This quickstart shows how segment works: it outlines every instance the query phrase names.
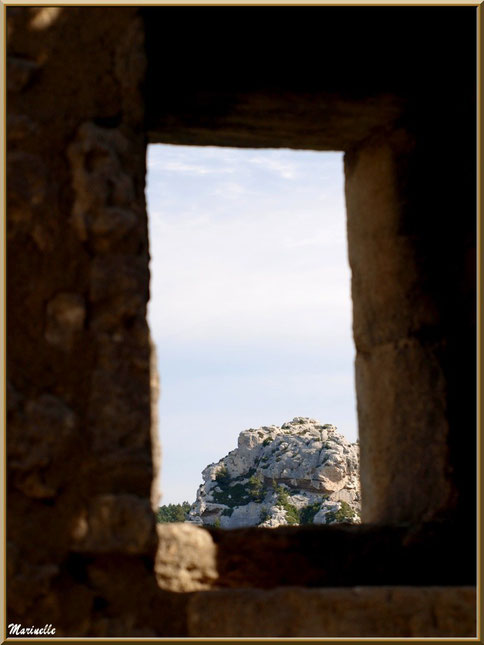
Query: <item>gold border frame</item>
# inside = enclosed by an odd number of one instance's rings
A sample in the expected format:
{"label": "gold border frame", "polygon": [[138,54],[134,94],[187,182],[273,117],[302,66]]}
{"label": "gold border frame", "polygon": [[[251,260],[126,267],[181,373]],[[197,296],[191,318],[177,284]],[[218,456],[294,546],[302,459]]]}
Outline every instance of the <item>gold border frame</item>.
{"label": "gold border frame", "polygon": [[[0,193],[3,197],[1,209],[2,217],[2,225],[0,229],[0,240],[2,252],[2,259],[0,271],[0,297],[1,301],[0,332],[2,347],[3,364],[0,377],[0,384],[2,396],[2,411],[1,415],[2,433],[1,452],[2,472],[0,493],[2,502],[2,525],[0,529],[0,537],[3,547],[2,559],[4,572],[6,572],[6,526],[7,522],[6,511],[6,479],[7,475],[6,456],[6,409],[7,405],[6,382],[6,256],[6,127],[6,75],[6,7],[1,0],[0,21],[0,44],[2,55],[3,82],[1,84],[1,104],[3,108],[1,112],[1,131],[0,135],[3,170],[0,181]],[[2,599],[0,606],[0,632],[3,640],[6,634],[6,573],[4,573],[1,587]]]}
{"label": "gold border frame", "polygon": [[[481,591],[482,571],[482,479],[481,472],[484,444],[481,439],[482,425],[482,414],[481,397],[483,386],[481,354],[482,350],[481,327],[484,316],[484,303],[480,293],[483,281],[482,246],[483,229],[481,225],[482,209],[483,130],[481,126],[482,103],[481,99],[483,62],[482,32],[484,17],[482,6],[483,0],[468,1],[440,0],[423,2],[418,0],[371,2],[348,0],[330,1],[318,0],[299,2],[292,0],[247,0],[240,2],[211,2],[187,0],[143,2],[133,2],[129,0],[90,2],[37,2],[33,0],[0,0],[0,43],[2,59],[3,81],[0,85],[0,101],[3,106],[0,139],[2,153],[3,171],[0,175],[1,212],[3,216],[3,224],[0,228],[0,246],[3,252],[3,260],[0,264],[0,299],[1,303],[0,334],[3,357],[3,368],[0,372],[0,387],[3,403],[1,417],[3,440],[1,444],[1,459],[3,470],[0,487],[0,494],[3,504],[3,520],[0,530],[0,539],[3,545],[3,583],[1,588],[0,617],[0,631],[1,641],[26,643],[35,641],[57,643],[114,642],[172,643],[221,642],[410,642],[416,643],[443,642],[481,642],[482,614],[482,595]],[[422,7],[445,6],[471,6],[477,8],[477,76],[476,80],[477,170],[477,211],[476,216],[477,250],[477,431],[477,605],[477,638],[410,638],[362,637],[336,638],[332,637],[310,638],[301,637],[287,638],[201,638],[180,637],[140,638],[117,637],[109,638],[64,638],[6,638],[6,631],[6,492],[6,307],[6,88],[6,9],[10,6],[44,7],[55,6],[113,6],[141,6],[295,6],[346,6],[350,7],[373,6],[418,6]]]}

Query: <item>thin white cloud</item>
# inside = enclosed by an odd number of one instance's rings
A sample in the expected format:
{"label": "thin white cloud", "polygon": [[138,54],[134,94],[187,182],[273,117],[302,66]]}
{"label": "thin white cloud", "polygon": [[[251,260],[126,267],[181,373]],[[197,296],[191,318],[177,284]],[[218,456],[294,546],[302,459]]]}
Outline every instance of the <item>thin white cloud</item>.
{"label": "thin white cloud", "polygon": [[230,174],[234,172],[234,170],[230,168],[212,168],[205,165],[195,165],[182,162],[184,161],[155,159],[152,163],[152,170],[193,175],[209,175]]}
{"label": "thin white cloud", "polygon": [[215,197],[223,196],[222,197],[230,199],[234,198],[238,198],[245,194],[249,192],[246,187],[245,187],[240,183],[233,181],[229,182],[225,181],[222,183],[220,183],[209,193]]}
{"label": "thin white cloud", "polygon": [[210,337],[229,332],[234,336],[278,334],[286,339],[291,333],[296,337],[302,333],[316,338],[325,324],[320,318],[341,328],[340,315],[347,315],[350,292],[350,278],[345,256],[344,221],[338,226],[324,226],[319,217],[294,218],[291,213],[257,213],[254,206],[254,212],[247,218],[234,218],[228,215],[224,218],[210,217],[208,213],[191,217],[158,218],[152,225],[152,245],[156,239],[159,251],[152,253],[152,303],[150,307],[150,318],[154,332],[180,337],[184,329],[188,333]]}
{"label": "thin white cloud", "polygon": [[292,180],[297,178],[299,167],[297,163],[292,163],[275,158],[270,158],[266,155],[256,156],[249,159],[249,163],[255,165],[272,172],[278,175],[284,179],[288,179]]}

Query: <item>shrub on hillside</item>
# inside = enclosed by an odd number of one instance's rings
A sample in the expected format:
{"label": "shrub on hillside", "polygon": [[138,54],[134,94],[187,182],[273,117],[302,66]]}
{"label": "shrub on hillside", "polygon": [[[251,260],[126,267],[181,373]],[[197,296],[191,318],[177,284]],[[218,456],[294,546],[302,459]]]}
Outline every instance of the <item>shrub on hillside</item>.
{"label": "shrub on hillside", "polygon": [[248,487],[252,500],[257,502],[262,500],[264,496],[264,482],[262,474],[254,474],[249,478]]}
{"label": "shrub on hillside", "polygon": [[356,516],[356,512],[352,509],[348,503],[344,501],[341,501],[339,510],[335,512],[333,511],[326,514],[325,518],[326,524],[333,523],[353,523]]}
{"label": "shrub on hillside", "polygon": [[216,474],[215,478],[217,482],[223,486],[223,485],[227,484],[230,480],[230,476],[228,472],[227,468],[224,464],[218,471]]}
{"label": "shrub on hillside", "polygon": [[321,502],[316,502],[306,506],[300,509],[300,525],[309,524],[313,524],[314,517],[321,507]]}

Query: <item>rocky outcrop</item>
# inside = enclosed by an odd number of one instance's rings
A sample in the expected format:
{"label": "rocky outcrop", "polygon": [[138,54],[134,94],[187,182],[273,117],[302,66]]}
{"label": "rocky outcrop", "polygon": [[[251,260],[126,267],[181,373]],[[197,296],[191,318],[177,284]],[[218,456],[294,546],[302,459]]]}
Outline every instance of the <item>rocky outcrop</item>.
{"label": "rocky outcrop", "polygon": [[193,523],[231,528],[251,526],[274,527],[291,524],[330,524],[338,522],[359,522],[360,500],[359,477],[359,445],[348,442],[331,424],[323,425],[313,419],[297,417],[279,427],[275,425],[241,431],[238,440],[238,447],[219,461],[206,467],[202,474],[204,480],[197,492],[197,498],[190,510],[187,520]]}

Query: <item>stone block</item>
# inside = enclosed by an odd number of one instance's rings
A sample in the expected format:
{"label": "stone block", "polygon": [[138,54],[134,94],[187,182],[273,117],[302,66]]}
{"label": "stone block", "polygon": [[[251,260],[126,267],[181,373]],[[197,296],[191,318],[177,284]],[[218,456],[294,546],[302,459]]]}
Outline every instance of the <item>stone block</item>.
{"label": "stone block", "polygon": [[74,447],[78,439],[79,423],[77,416],[61,399],[47,393],[27,401],[23,407],[12,415],[8,436],[8,451],[9,467],[14,476],[15,486],[30,498],[50,498],[55,496],[61,486],[71,474],[65,467],[65,458]]}
{"label": "stone block", "polygon": [[28,85],[36,73],[41,67],[37,62],[23,58],[11,56],[7,56],[7,92],[22,92]]}
{"label": "stone block", "polygon": [[68,351],[71,347],[76,335],[83,329],[86,316],[86,310],[84,298],[80,294],[72,293],[60,293],[47,303],[47,318],[45,336],[48,343]]}
{"label": "stone block", "polygon": [[441,346],[424,344],[416,339],[406,339],[398,343],[380,346],[367,353],[358,353],[356,360],[356,379],[360,430],[361,474],[363,521],[383,523],[429,521],[445,508],[450,509],[453,503],[452,484],[448,477],[449,449],[447,444],[448,422],[446,415],[446,386],[441,363]]}
{"label": "stone block", "polygon": [[397,131],[370,142],[345,155],[345,194],[346,198],[349,260],[352,272],[353,330],[357,350],[368,351],[371,347],[404,338],[421,330],[439,324],[438,313],[425,289],[421,273],[421,261],[415,241],[415,232],[410,224],[409,195],[401,190],[407,181],[408,167],[411,163],[415,144],[412,136],[402,131]]}
{"label": "stone block", "polygon": [[217,550],[210,533],[202,528],[184,523],[158,524],[157,527],[159,543],[155,563],[156,578],[161,589],[177,592],[187,592],[209,588],[217,578],[216,556]]}
{"label": "stone block", "polygon": [[108,494],[95,497],[75,521],[72,531],[73,544],[72,549],[77,552],[100,553],[114,553],[147,554],[153,553],[156,546],[156,535],[154,529],[154,517],[148,500],[129,494]]}

